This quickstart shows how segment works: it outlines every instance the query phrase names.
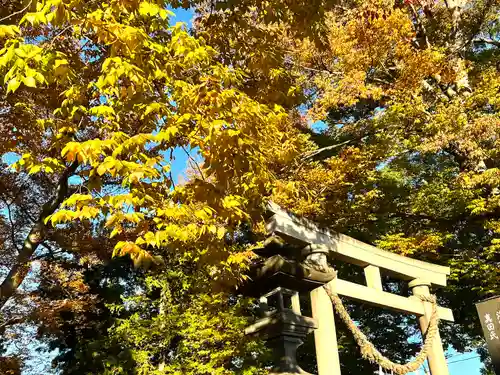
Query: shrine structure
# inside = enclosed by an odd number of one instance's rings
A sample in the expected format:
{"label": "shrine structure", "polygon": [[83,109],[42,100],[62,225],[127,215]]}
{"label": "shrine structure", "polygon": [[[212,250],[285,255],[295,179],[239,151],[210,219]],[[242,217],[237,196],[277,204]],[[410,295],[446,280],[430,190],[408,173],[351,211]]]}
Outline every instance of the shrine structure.
{"label": "shrine structure", "polygon": [[[452,310],[438,306],[435,297],[430,294],[430,288],[445,286],[450,272],[449,268],[420,261],[385,251],[356,240],[348,236],[322,229],[310,221],[299,218],[270,203],[269,208],[269,219],[266,226],[269,236],[263,248],[256,251],[266,260],[254,268],[250,276],[251,281],[244,290],[248,294],[259,298],[261,318],[245,330],[246,334],[262,336],[274,350],[276,361],[272,374],[308,374],[297,364],[296,351],[308,334],[314,332],[317,366],[319,375],[341,375],[337,343],[334,309],[351,330],[364,357],[397,374],[407,373],[427,359],[431,375],[449,375],[447,364],[437,325],[439,320],[453,321]],[[395,364],[380,354],[352,322],[343,306],[339,295],[361,302],[417,316],[425,342],[421,352],[411,364]],[[328,263],[328,257],[363,267],[367,285],[358,284],[338,278],[336,272]],[[408,282],[413,296],[407,297],[384,291],[382,284],[382,275],[387,275]],[[302,316],[299,294],[310,294],[312,317]]]}

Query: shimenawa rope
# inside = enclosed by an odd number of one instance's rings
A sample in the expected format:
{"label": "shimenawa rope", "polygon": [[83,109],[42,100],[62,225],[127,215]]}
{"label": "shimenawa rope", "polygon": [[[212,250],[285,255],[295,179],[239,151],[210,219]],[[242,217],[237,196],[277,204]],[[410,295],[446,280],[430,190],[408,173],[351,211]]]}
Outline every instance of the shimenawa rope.
{"label": "shimenawa rope", "polygon": [[432,311],[423,346],[414,360],[404,365],[393,362],[378,351],[365,335],[352,320],[338,295],[332,291],[328,283],[323,286],[330,298],[337,313],[353,335],[356,342],[360,348],[362,357],[373,363],[376,363],[385,369],[394,372],[395,374],[402,375],[418,370],[427,358],[428,354],[432,347],[432,344],[438,332],[439,317],[438,317],[436,297],[434,295],[428,296],[419,295],[420,299],[425,302],[430,302],[432,305]]}

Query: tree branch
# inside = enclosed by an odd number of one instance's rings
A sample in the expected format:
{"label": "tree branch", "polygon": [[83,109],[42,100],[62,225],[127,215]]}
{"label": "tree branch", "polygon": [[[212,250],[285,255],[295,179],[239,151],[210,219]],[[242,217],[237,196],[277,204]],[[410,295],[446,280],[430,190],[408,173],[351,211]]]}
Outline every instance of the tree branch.
{"label": "tree branch", "polygon": [[0,335],[2,335],[6,332],[5,331],[9,326],[21,323],[24,321],[24,318],[16,317],[17,318],[12,318],[0,324]]}
{"label": "tree branch", "polygon": [[473,43],[480,44],[480,43],[489,44],[493,45],[500,48],[500,41],[497,41],[492,39],[488,39],[480,38],[482,39],[477,39],[473,40]]}
{"label": "tree branch", "polygon": [[205,177],[198,163],[185,148],[186,147],[182,146],[181,147],[184,151],[188,157],[188,158],[193,165],[197,169],[200,174],[201,178],[205,181],[206,181]]}
{"label": "tree branch", "polygon": [[392,84],[388,81],[383,79],[377,78],[373,77],[375,78],[370,78],[371,81],[376,82],[381,84],[390,85]]}
{"label": "tree branch", "polygon": [[[493,7],[495,0],[486,0],[483,4],[479,15],[476,15],[474,18],[475,21],[473,25],[468,27],[470,31],[466,42],[463,46],[469,46],[474,45],[474,41],[476,36],[480,35],[481,29],[487,18],[490,10],[495,8]],[[490,40],[499,43],[493,39]],[[491,39],[486,39],[489,40]]]}
{"label": "tree branch", "polygon": [[[47,244],[47,241],[43,241],[45,242],[40,243],[40,247],[41,246],[48,250],[50,258],[55,258],[53,257],[57,254],[56,253],[52,247]],[[41,259],[42,259],[47,255],[41,255],[37,257],[36,260]]]}
{"label": "tree branch", "polygon": [[0,19],[0,22],[2,22],[17,15],[22,13],[28,9],[32,4],[32,1],[34,0],[30,0],[26,6],[22,9],[16,12],[12,13],[5,17]]}
{"label": "tree branch", "polygon": [[410,8],[412,12],[418,27],[420,30],[424,39],[425,45],[425,46],[428,50],[430,47],[430,45],[428,37],[424,26],[413,4],[410,4]]}
{"label": "tree branch", "polygon": [[10,228],[12,245],[16,250],[19,254],[19,249],[16,242],[15,236],[15,232],[14,223],[12,217],[11,208],[11,204],[9,204],[4,200],[2,199],[6,205],[7,207],[9,223],[10,223]]}
{"label": "tree branch", "polygon": [[[169,174],[169,178],[171,182],[172,186],[174,190],[176,189],[176,185],[172,175],[172,171],[170,167]],[[173,158],[173,147],[170,151],[170,164],[172,164]]]}
{"label": "tree branch", "polygon": [[463,43],[459,43],[458,39],[459,29],[459,23],[462,16],[462,11],[464,4],[465,0],[445,0],[444,2],[446,7],[450,13],[451,17],[452,29],[451,28],[450,39],[454,47],[453,49],[458,52],[462,46],[463,48]]}
{"label": "tree branch", "polygon": [[292,64],[297,66],[305,70],[306,70],[319,73],[325,73],[333,75],[340,75],[343,73],[339,71],[331,71],[327,69],[317,69],[305,66],[298,63],[292,63]]}
{"label": "tree branch", "polygon": [[348,144],[355,140],[351,139],[346,141],[345,141],[338,144],[328,146],[315,150],[307,152],[302,154],[302,161],[307,161],[327,151],[330,151],[340,147]]}
{"label": "tree branch", "polygon": [[40,244],[44,241],[44,237],[46,226],[44,222],[47,217],[55,212],[62,202],[66,199],[68,192],[68,179],[74,173],[78,167],[78,162],[74,161],[64,172],[61,176],[58,183],[57,189],[52,199],[44,204],[37,220],[31,229],[23,244],[23,246],[17,257],[16,262],[12,267],[0,286],[0,310],[16,291],[23,281],[27,274],[31,265],[33,255]]}

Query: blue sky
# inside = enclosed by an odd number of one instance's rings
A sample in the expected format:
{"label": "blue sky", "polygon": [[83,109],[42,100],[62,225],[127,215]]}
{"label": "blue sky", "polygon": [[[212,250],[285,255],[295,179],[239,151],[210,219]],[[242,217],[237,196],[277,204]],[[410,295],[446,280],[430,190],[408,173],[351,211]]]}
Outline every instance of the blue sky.
{"label": "blue sky", "polygon": [[192,25],[192,19],[194,15],[193,11],[189,10],[179,9],[174,9],[176,10],[171,10],[175,13],[175,17],[172,18],[171,21],[172,24],[176,22],[183,22],[190,26]]}
{"label": "blue sky", "polygon": [[456,353],[452,354],[448,360],[448,364],[450,375],[480,375],[480,369],[483,367],[478,357],[477,353],[473,352],[469,353],[464,353],[460,354]]}
{"label": "blue sky", "polygon": [[[175,181],[182,180],[185,175],[186,168],[188,164],[188,157],[183,149],[178,148],[174,150],[173,155],[175,159],[171,166],[172,175]],[[174,23],[181,22],[186,23],[189,28],[192,24],[192,21],[194,14],[191,10],[177,9],[172,11],[176,14],[171,19],[171,24],[176,24]]]}

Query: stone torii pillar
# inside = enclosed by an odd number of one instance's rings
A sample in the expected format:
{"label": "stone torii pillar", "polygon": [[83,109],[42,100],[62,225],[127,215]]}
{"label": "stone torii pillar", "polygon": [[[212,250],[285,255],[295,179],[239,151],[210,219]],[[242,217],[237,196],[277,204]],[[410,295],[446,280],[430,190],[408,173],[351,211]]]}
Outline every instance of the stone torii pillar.
{"label": "stone torii pillar", "polygon": [[[432,348],[427,358],[430,371],[432,375],[449,375],[447,364],[439,332],[438,331],[433,341]],[[417,296],[421,295],[427,297],[431,296],[430,289],[431,283],[425,281],[420,279],[415,279],[409,283],[409,286],[412,290],[413,295]],[[418,318],[420,327],[422,334],[423,338],[427,332],[432,311],[432,305],[428,302],[423,302],[425,314]]]}
{"label": "stone torii pillar", "polygon": [[318,327],[314,332],[318,373],[322,375],[341,375],[340,368],[340,362],[338,349],[333,306],[324,288],[321,287],[311,291],[312,314],[317,323]]}

